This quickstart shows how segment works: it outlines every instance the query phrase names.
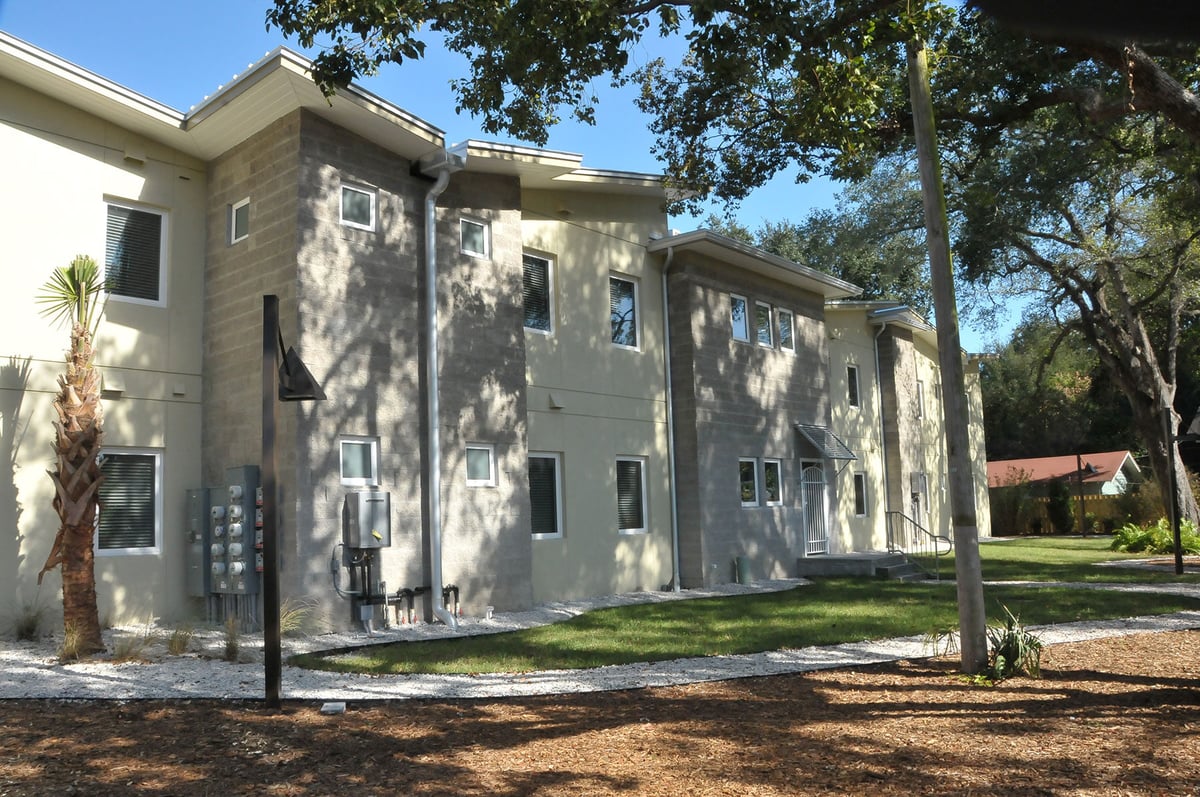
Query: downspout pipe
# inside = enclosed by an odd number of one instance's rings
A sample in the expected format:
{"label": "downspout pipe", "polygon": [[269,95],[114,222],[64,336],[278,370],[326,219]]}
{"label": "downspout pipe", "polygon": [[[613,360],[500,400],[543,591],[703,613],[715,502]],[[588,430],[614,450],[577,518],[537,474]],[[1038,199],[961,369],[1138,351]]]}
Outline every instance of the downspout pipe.
{"label": "downspout pipe", "polygon": [[671,522],[672,565],[673,569],[672,591],[677,593],[681,591],[680,555],[678,517],[678,503],[676,485],[676,468],[674,434],[673,399],[671,372],[671,340],[669,326],[668,272],[672,264],[674,252],[673,247],[668,247],[662,271],[661,282],[663,309],[663,326],[666,414]]}
{"label": "downspout pipe", "polygon": [[[880,445],[885,502],[885,512],[890,511],[891,499],[888,471],[886,433],[886,420],[884,412],[884,399],[882,379],[880,368],[879,342],[888,325],[887,319],[883,319],[874,338],[874,354],[875,376],[879,406],[880,432],[881,432]],[[885,534],[888,521],[885,520]]]}
{"label": "downspout pipe", "polygon": [[438,323],[436,208],[437,199],[447,187],[451,173],[459,171],[465,167],[465,155],[446,149],[421,158],[417,165],[421,173],[436,180],[425,195],[425,339],[427,430],[430,552],[431,564],[431,597],[433,615],[453,630],[458,630],[457,618],[443,606],[441,488],[440,468],[441,462],[439,418],[440,414],[438,358],[439,354]]}

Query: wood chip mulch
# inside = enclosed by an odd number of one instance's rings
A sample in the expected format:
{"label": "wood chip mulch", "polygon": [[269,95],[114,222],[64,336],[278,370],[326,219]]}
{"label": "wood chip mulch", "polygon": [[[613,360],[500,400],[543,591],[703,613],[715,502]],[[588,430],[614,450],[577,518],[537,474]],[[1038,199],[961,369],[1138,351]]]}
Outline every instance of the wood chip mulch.
{"label": "wood chip mulch", "polygon": [[295,703],[273,712],[254,702],[186,701],[7,701],[0,703],[0,795],[607,795],[1011,795],[1200,795],[1200,630],[1129,636],[1047,647],[1041,679],[1015,678],[991,688],[970,685],[954,674],[957,660],[926,660],[816,673],[608,693],[487,701],[411,701],[351,703],[345,715],[321,715],[319,704]]}

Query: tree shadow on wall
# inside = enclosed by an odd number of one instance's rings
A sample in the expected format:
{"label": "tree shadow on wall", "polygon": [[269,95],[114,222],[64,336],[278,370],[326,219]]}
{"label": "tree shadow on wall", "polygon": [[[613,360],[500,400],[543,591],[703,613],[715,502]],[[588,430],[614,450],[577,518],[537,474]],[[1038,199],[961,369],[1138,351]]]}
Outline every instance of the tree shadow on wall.
{"label": "tree shadow on wall", "polygon": [[22,562],[26,556],[22,552],[22,535],[20,529],[22,510],[15,479],[18,455],[29,421],[22,423],[21,412],[31,373],[31,359],[14,357],[0,367],[0,385],[6,386],[0,392],[0,520],[3,524],[3,532],[0,536],[0,560],[7,569],[0,583],[12,585],[13,592],[6,596],[21,605],[28,602],[20,593],[17,585]]}

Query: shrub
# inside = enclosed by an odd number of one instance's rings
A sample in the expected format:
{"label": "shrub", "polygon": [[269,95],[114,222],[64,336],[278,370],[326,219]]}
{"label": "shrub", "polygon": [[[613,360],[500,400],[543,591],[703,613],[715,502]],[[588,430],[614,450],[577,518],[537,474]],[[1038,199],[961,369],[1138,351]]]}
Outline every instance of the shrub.
{"label": "shrub", "polygon": [[46,608],[36,597],[33,601],[23,600],[10,617],[11,630],[16,639],[22,641],[32,641],[37,639],[40,635],[45,617]]}
{"label": "shrub", "polygon": [[[1116,531],[1110,550],[1131,553],[1145,553],[1161,555],[1173,554],[1175,549],[1173,529],[1166,518],[1161,518],[1156,522],[1142,527],[1130,522]],[[1183,553],[1187,555],[1200,555],[1200,536],[1194,523],[1186,519],[1181,521],[1181,545]]]}
{"label": "shrub", "polygon": [[1047,485],[1048,499],[1046,510],[1051,524],[1055,533],[1062,534],[1069,534],[1075,529],[1074,506],[1074,499],[1071,493],[1071,489],[1065,480],[1057,479],[1052,481]]}
{"label": "shrub", "polygon": [[989,492],[991,519],[993,534],[1022,534],[1027,532],[1035,510],[1031,495],[1029,472],[1011,467],[1003,480],[1001,486],[992,488]]}
{"label": "shrub", "polygon": [[81,657],[82,634],[74,624],[67,624],[64,629],[63,639],[58,651],[58,659],[60,663],[65,663],[69,661],[78,661]]}
{"label": "shrub", "polygon": [[195,634],[194,628],[186,625],[173,629],[166,642],[167,650],[170,655],[176,656],[181,655],[187,651]]}
{"label": "shrub", "polygon": [[226,661],[237,663],[240,653],[240,628],[237,618],[233,616],[228,616],[224,623],[224,657]]}
{"label": "shrub", "polygon": [[1021,624],[1019,619],[1006,607],[1002,607],[1006,616],[1002,623],[990,625],[987,630],[989,653],[988,676],[992,682],[998,682],[1007,678],[1024,674],[1034,678],[1040,677],[1040,661],[1043,645],[1041,641]]}

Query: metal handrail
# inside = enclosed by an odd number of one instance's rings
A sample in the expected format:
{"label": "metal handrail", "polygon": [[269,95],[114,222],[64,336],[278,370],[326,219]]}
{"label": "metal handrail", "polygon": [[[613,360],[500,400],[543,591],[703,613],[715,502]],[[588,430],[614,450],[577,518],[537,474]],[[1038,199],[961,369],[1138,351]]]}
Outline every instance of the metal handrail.
{"label": "metal handrail", "polygon": [[936,535],[924,528],[914,519],[899,511],[887,511],[887,542],[888,552],[899,553],[933,578],[940,580],[940,559],[950,553],[953,547],[953,540],[945,535]]}

